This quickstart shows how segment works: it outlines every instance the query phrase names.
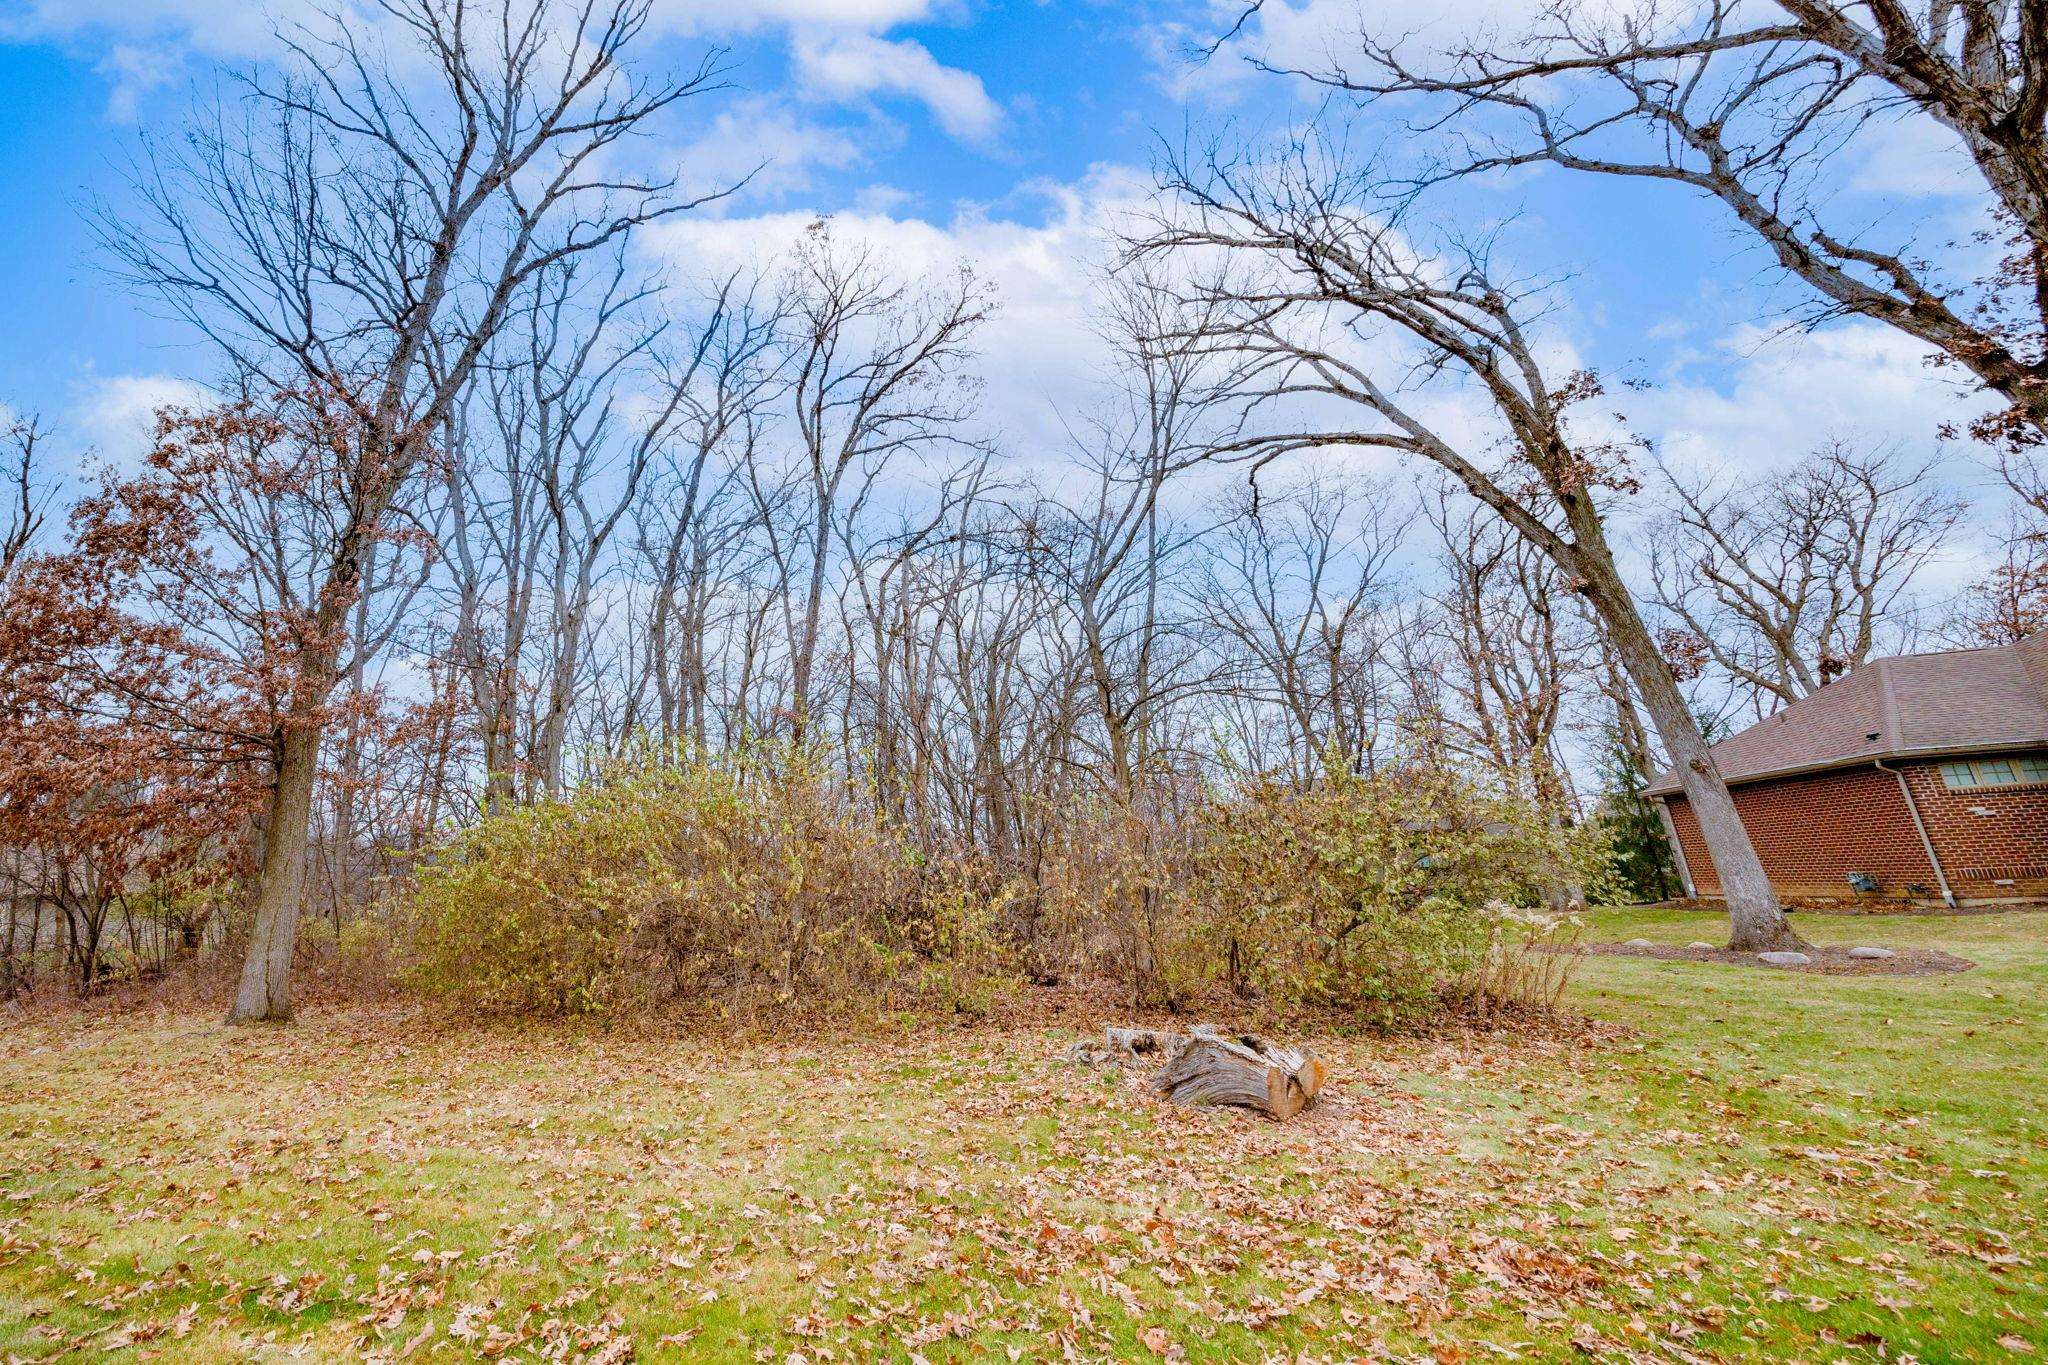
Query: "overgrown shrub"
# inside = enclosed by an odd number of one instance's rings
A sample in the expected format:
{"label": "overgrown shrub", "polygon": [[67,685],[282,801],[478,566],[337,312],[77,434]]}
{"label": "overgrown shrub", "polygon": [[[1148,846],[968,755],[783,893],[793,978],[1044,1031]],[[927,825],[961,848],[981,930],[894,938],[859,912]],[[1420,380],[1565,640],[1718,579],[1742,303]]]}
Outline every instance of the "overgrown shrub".
{"label": "overgrown shrub", "polygon": [[721,760],[645,761],[619,766],[565,800],[496,811],[455,839],[421,870],[409,907],[412,982],[479,1011],[548,1015],[708,1001],[733,1012],[785,1007],[828,1012],[909,1004],[979,1015],[1026,969],[1040,980],[1106,978],[1124,983],[1135,1004],[1208,1009],[1229,992],[1263,1010],[1336,1010],[1365,1025],[1414,1027],[1442,1010],[1552,1004],[1575,957],[1555,951],[1554,918],[1520,912],[1559,871],[1582,877],[1583,841],[1553,828],[1525,803],[1486,794],[1453,778],[1409,770],[1371,779],[1339,769],[1307,788],[1254,780],[1228,792],[1174,791],[1171,802],[1078,801],[1059,816],[1033,877],[1003,876],[970,858],[920,850],[874,812],[876,803],[800,753],[774,749]]}
{"label": "overgrown shrub", "polygon": [[1033,891],[1039,910],[1029,942],[1035,974],[1046,980],[1075,976],[1104,977],[1126,984],[1138,1004],[1178,1006],[1213,976],[1198,917],[1189,914],[1190,827],[1154,802],[1120,802],[1104,798],[1074,800],[1061,809],[1040,862]]}
{"label": "overgrown shrub", "polygon": [[619,766],[565,800],[495,811],[453,841],[420,875],[413,903],[415,983],[480,1011],[543,1014],[581,1013],[672,1002],[715,1001],[730,1009],[879,1003],[894,993],[922,993],[959,1007],[977,1008],[1004,966],[985,924],[991,904],[961,868],[920,857],[805,754],[776,750],[717,760],[641,761]]}
{"label": "overgrown shrub", "polygon": [[1337,767],[1308,788],[1255,778],[1225,792],[1176,793],[1173,806],[1083,801],[1062,812],[1040,869],[1034,954],[1050,975],[1105,976],[1124,983],[1136,1003],[1180,1009],[1222,1006],[1223,990],[1268,1008],[1336,1010],[1367,1026],[1412,1027],[1449,1008],[1482,1013],[1504,1004],[1542,1008],[1554,1003],[1573,962],[1568,920],[1513,908],[1540,902],[1545,884],[1598,879],[1603,844],[1595,831],[1557,829],[1531,803],[1490,793],[1450,775],[1406,767],[1372,778]]}
{"label": "overgrown shrub", "polygon": [[1532,898],[1532,889],[1559,856],[1556,834],[1525,804],[1487,796],[1447,777],[1407,771],[1377,779],[1339,770],[1306,791],[1260,782],[1211,810],[1195,858],[1190,896],[1207,920],[1230,983],[1282,1003],[1338,1008],[1372,1024],[1402,1027],[1437,1009],[1461,984],[1482,980],[1498,927],[1489,906]]}

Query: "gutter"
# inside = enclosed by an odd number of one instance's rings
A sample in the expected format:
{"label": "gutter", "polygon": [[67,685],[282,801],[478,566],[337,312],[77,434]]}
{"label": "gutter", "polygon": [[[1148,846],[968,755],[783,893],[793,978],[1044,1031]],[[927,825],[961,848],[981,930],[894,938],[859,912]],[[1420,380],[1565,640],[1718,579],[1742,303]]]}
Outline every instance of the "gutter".
{"label": "gutter", "polygon": [[1653,798],[1664,834],[1672,851],[1684,893],[1688,899],[1698,899],[1697,893],[1687,859],[1670,814],[1667,799],[1661,795]]}
{"label": "gutter", "polygon": [[1905,775],[1901,770],[1886,767],[1882,759],[1873,759],[1872,762],[1877,771],[1891,773],[1895,778],[1926,855],[1935,874],[1944,904],[1952,910],[1958,906]]}

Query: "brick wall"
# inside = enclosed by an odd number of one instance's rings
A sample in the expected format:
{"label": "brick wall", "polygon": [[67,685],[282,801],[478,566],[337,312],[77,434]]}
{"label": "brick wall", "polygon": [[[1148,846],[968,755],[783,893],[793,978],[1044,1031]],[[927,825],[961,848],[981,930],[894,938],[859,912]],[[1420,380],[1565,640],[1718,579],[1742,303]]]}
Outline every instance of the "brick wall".
{"label": "brick wall", "polygon": [[[1741,785],[1733,789],[1737,808],[1776,891],[1791,899],[1849,899],[1848,873],[1865,872],[1880,880],[1879,898],[1903,898],[1937,897],[1936,880],[1893,773],[1863,767]],[[1954,893],[1963,900],[2048,896],[2048,786],[1948,791],[1935,763],[1902,761],[1887,765],[1904,771]],[[1699,895],[1720,895],[1720,883],[1688,803],[1682,795],[1668,798],[1672,820]]]}
{"label": "brick wall", "polygon": [[2048,897],[2048,785],[1951,791],[1945,786],[1936,763],[1895,764],[1906,773],[1920,811],[1958,898]]}

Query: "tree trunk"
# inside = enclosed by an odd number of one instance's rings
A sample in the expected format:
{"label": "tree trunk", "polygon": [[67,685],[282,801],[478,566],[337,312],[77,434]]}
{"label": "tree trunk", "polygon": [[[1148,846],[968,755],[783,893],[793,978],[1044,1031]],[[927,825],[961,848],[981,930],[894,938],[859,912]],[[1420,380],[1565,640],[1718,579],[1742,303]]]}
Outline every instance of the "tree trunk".
{"label": "tree trunk", "polygon": [[564,619],[557,623],[556,656],[550,678],[536,764],[543,794],[550,799],[560,798],[565,790],[565,754],[570,710],[574,702],[575,676],[580,659],[583,618],[587,588],[582,588]]}
{"label": "tree trunk", "polygon": [[1720,878],[1730,918],[1730,950],[1754,952],[1805,946],[1787,921],[1706,742],[1669,668],[1600,540],[1595,554],[1586,552],[1587,537],[1581,530],[1579,559],[1588,597],[1604,620],[1616,657],[1640,696],[1679,779]]}
{"label": "tree trunk", "polygon": [[302,722],[288,727],[281,749],[276,780],[272,790],[254,924],[233,1006],[228,1016],[229,1023],[284,1022],[291,1018],[290,984],[293,952],[305,885],[312,797],[322,737],[321,725]]}

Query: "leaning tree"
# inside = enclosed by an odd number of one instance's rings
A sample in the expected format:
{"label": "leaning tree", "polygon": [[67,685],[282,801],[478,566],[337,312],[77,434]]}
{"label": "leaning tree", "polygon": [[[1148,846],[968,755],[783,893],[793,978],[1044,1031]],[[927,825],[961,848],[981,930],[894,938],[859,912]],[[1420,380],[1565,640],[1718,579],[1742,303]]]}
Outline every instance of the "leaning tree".
{"label": "leaning tree", "polygon": [[1225,352],[1257,362],[1244,366],[1245,436],[1217,443],[1211,454],[1263,463],[1297,452],[1357,447],[1420,456],[1448,471],[1475,499],[1556,562],[1570,590],[1581,595],[1642,699],[1677,773],[1722,881],[1731,919],[1731,948],[1761,950],[1797,945],[1706,742],[1616,563],[1607,522],[1608,504],[1634,488],[1626,435],[1599,434],[1583,409],[1601,390],[1592,373],[1558,369],[1530,329],[1540,314],[1540,292],[1496,282],[1483,251],[1452,246],[1439,256],[1423,252],[1400,220],[1380,213],[1382,185],[1312,130],[1274,158],[1169,155],[1163,167],[1163,207],[1130,230],[1130,257],[1169,257],[1183,262],[1182,283],[1168,285],[1199,305],[1184,312],[1203,321],[1155,344]]}
{"label": "leaning tree", "polygon": [[[1993,407],[1964,428],[1990,445],[2019,510],[2007,542],[2008,570],[1992,585],[2011,610],[1979,605],[2023,624],[2048,618],[2048,217],[2048,8],[2009,0],[1712,0],[1695,5],[1539,0],[1524,22],[1472,30],[1448,43],[1397,34],[1362,15],[1354,41],[1337,40],[1309,65],[1251,52],[1254,65],[1335,90],[1407,121],[1410,148],[1429,148],[1401,177],[1400,193],[1540,163],[1687,192],[1713,200],[1802,288],[1793,314],[1808,326],[1837,317],[1867,317],[1910,336]],[[1975,193],[1982,217],[1974,228],[1919,231],[1911,215],[1846,194],[1845,170],[1898,156],[1896,139],[1946,144],[1951,188]],[[1252,0],[1229,35],[1245,35],[1264,2]]]}
{"label": "leaning tree", "polygon": [[[1430,154],[1401,177],[1403,191],[1535,163],[1679,188],[1715,200],[1809,291],[1808,317],[1867,316],[1916,338],[1998,400],[1998,409],[1976,425],[1979,437],[2004,442],[2017,484],[2040,475],[2024,453],[2048,440],[2048,13],[2037,3],[1873,0],[1712,0],[1700,5],[1543,0],[1526,23],[1431,46],[1369,25],[1310,67],[1253,54],[1255,65],[1336,90],[1404,116]],[[1990,226],[1940,242],[1916,239],[1906,218],[1874,222],[1836,192],[1851,148],[1884,154],[1866,135],[1896,126],[1924,129],[1956,146],[1956,183],[1981,190]],[[1263,7],[1255,2],[1240,15],[1237,32]]]}

